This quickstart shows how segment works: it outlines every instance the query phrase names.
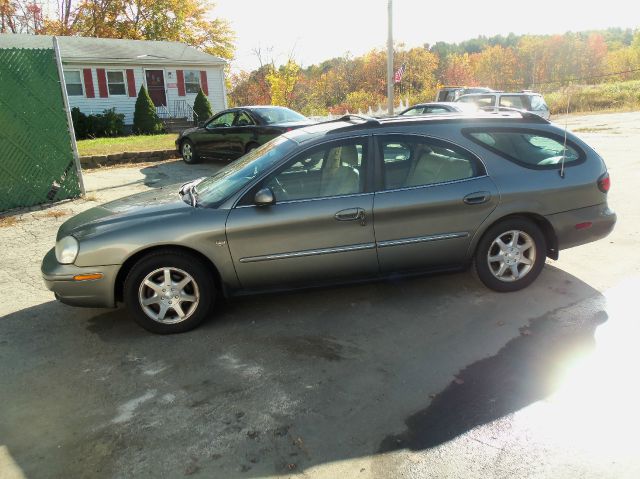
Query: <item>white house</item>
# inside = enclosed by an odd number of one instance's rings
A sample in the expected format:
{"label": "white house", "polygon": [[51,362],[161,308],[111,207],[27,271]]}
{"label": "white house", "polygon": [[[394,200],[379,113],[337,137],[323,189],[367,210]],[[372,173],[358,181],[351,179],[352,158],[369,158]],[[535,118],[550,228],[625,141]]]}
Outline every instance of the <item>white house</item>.
{"label": "white house", "polygon": [[[124,113],[126,125],[132,125],[136,98],[141,85],[145,85],[161,118],[192,118],[192,108],[197,93],[201,87],[209,99],[213,112],[227,108],[224,75],[225,60],[178,42],[133,40],[58,36],[58,40],[70,107],[78,107],[84,114],[101,113],[106,109],[115,108],[117,113]],[[52,37],[43,35],[0,34],[0,48],[52,48]]]}

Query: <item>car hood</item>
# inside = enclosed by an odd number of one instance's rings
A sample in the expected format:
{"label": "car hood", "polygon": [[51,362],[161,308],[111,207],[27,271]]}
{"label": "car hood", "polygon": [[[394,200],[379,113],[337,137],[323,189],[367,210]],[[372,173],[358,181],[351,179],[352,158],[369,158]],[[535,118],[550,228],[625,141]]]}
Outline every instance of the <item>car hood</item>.
{"label": "car hood", "polygon": [[180,132],[178,138],[181,138],[188,135],[188,134],[204,129],[200,127],[190,127],[192,128],[188,128]]}
{"label": "car hood", "polygon": [[146,221],[156,220],[160,217],[164,218],[179,214],[184,214],[195,209],[183,201],[179,193],[181,184],[175,184],[125,197],[87,210],[69,219],[58,229],[57,240],[68,235],[73,235],[78,239],[133,223],[139,224]]}

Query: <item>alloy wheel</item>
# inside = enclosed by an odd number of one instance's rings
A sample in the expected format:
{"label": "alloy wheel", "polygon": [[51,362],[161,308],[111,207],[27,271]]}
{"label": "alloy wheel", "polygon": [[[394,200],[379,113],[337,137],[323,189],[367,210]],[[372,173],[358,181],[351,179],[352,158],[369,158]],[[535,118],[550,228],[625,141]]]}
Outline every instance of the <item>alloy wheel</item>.
{"label": "alloy wheel", "polygon": [[186,162],[190,162],[192,160],[193,156],[193,152],[192,147],[190,143],[184,143],[182,148],[182,152],[183,158]]}
{"label": "alloy wheel", "polygon": [[536,248],[535,243],[531,236],[525,232],[520,230],[511,230],[502,233],[492,241],[487,254],[487,260],[490,270],[494,277],[503,282],[513,282],[521,279],[531,271],[536,260]]}
{"label": "alloy wheel", "polygon": [[199,288],[193,277],[181,269],[173,267],[163,267],[155,270],[148,274],[140,284],[138,298],[141,308],[148,317],[155,321],[165,324],[175,324],[186,320],[196,311],[200,298]]}

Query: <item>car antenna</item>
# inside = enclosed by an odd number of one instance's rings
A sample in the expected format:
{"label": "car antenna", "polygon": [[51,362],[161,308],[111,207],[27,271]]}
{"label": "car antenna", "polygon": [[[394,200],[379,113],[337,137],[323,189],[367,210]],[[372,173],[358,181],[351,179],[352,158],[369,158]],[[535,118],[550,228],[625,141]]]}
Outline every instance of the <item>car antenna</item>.
{"label": "car antenna", "polygon": [[561,163],[561,167],[559,171],[560,178],[565,178],[565,171],[564,173],[567,147],[567,140],[568,118],[569,112],[571,91],[570,87],[572,86],[570,81],[567,90],[567,106],[565,120],[564,136],[563,153]]}

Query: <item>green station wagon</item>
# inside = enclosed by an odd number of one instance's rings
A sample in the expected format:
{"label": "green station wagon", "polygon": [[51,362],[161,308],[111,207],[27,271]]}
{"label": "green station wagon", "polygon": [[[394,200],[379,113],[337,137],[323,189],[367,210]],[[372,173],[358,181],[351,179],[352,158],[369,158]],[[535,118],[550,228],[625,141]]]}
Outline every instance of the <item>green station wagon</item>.
{"label": "green station wagon", "polygon": [[429,117],[375,119],[351,116],[290,131],[243,156],[211,177],[130,196],[86,211],[68,220],[59,229],[56,246],[43,259],[42,271],[46,285],[65,304],[111,308],[124,301],[136,322],[155,333],[181,332],[194,328],[209,316],[216,297],[383,278],[392,275],[464,269],[473,264],[481,281],[491,289],[507,292],[522,289],[535,280],[549,257],[557,259],[560,250],[603,238],[613,230],[617,215],[606,205],[610,179],[602,158],[582,140],[534,114],[512,112],[434,115]]}

